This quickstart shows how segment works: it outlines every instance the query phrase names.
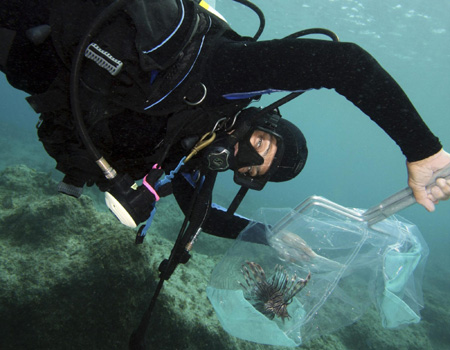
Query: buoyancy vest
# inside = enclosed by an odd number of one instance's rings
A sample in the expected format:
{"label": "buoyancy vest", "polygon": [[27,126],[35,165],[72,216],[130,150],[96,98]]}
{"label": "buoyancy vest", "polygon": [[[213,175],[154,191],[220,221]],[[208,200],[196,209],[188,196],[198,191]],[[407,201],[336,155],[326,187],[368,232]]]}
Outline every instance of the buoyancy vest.
{"label": "buoyancy vest", "polygon": [[[191,0],[134,0],[129,3],[101,28],[92,40],[98,51],[122,64],[120,72],[114,75],[95,60],[84,59],[81,75],[82,83],[81,102],[85,115],[85,121],[96,144],[112,164],[137,179],[145,175],[151,165],[158,160],[169,143],[174,145],[169,155],[176,157],[185,150],[179,147],[178,141],[189,135],[201,135],[212,128],[216,121],[224,116],[232,116],[251,101],[227,101],[208,97],[204,103],[194,106],[187,105],[183,101],[187,94],[203,93],[200,84],[204,65],[217,37],[226,33],[234,35],[226,23],[210,15]],[[38,133],[48,153],[57,160],[57,168],[79,185],[95,182],[102,176],[85,151],[77,136],[70,111],[69,98],[69,77],[73,54],[80,40],[93,20],[111,1],[91,0],[53,0],[50,11],[51,39],[61,61],[66,68],[60,70],[56,79],[45,93],[32,96],[28,99],[37,112],[41,113],[41,123]]]}
{"label": "buoyancy vest", "polygon": [[[98,32],[93,35],[91,44],[88,49],[94,55],[84,61],[81,76],[86,89],[104,96],[110,104],[121,106],[140,113],[146,113],[148,106],[163,97],[184,72],[179,62],[187,62],[190,58],[184,58],[187,44],[205,28],[198,28],[199,18],[197,7],[192,1],[180,0],[133,0],[125,4],[123,10],[117,11]],[[80,40],[85,34],[92,22],[110,1],[85,0],[82,6],[78,0],[54,0],[50,16],[53,46],[69,72],[74,54]],[[105,60],[115,60],[123,67],[113,75],[104,67]],[[175,63],[178,63],[178,69],[173,68]]]}

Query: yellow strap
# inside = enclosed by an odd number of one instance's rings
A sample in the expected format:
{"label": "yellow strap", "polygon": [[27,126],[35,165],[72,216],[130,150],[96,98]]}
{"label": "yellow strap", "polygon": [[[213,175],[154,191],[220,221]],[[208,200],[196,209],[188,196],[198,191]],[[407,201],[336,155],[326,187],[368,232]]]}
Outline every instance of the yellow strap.
{"label": "yellow strap", "polygon": [[202,1],[198,4],[207,10],[209,9],[210,5],[203,0],[200,0]]}
{"label": "yellow strap", "polygon": [[221,19],[225,22],[227,22],[226,20],[221,14],[205,1],[204,0],[200,0],[202,1],[198,4],[202,7],[208,11]]}

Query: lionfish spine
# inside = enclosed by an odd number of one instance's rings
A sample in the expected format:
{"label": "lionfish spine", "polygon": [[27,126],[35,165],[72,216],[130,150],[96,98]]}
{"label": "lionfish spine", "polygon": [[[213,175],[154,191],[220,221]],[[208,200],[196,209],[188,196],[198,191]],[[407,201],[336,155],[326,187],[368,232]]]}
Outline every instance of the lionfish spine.
{"label": "lionfish spine", "polygon": [[286,308],[292,301],[296,294],[300,292],[306,285],[312,276],[309,272],[306,279],[301,279],[295,274],[292,276],[289,275],[283,266],[276,264],[273,276],[267,279],[263,268],[257,263],[247,261],[242,267],[241,272],[248,287],[242,283],[238,282],[246,294],[245,297],[255,308],[270,319],[272,319],[276,316],[281,317],[284,322],[284,318],[291,318]]}

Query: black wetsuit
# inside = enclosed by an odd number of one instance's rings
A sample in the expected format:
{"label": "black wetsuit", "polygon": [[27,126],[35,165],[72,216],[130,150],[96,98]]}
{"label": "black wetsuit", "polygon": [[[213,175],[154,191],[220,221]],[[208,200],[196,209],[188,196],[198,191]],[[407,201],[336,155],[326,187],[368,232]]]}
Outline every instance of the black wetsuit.
{"label": "black wetsuit", "polygon": [[[82,78],[90,89],[86,89],[83,102],[96,144],[116,168],[129,173],[136,178],[142,177],[158,158],[166,142],[170,127],[167,120],[183,126],[166,160],[167,169],[172,168],[186,151],[177,142],[192,134],[203,135],[221,114],[229,114],[247,105],[253,97],[276,90],[293,91],[325,88],[334,89],[345,97],[377,123],[399,146],[409,161],[419,160],[438,152],[442,146],[425,124],[403,91],[384,69],[366,52],[354,44],[322,40],[292,39],[253,42],[239,36],[218,18],[196,8],[200,21],[196,24],[179,21],[181,17],[194,11],[190,0],[137,0],[128,9],[128,16],[122,15],[116,22],[110,23],[98,40],[112,53],[126,56],[129,72],[137,82],[127,89],[126,82],[114,80],[100,68],[89,62]],[[28,23],[24,23],[15,0],[3,0],[0,13],[1,27],[17,31],[7,66],[1,67],[12,85],[32,94],[44,93],[62,68],[67,66],[81,33],[65,35],[64,30],[70,29],[74,31],[85,14],[82,10],[71,20],[70,4],[75,2],[47,1],[62,5],[67,13],[60,20],[50,38],[40,45],[32,46],[25,36],[25,30],[31,26],[47,23],[52,16],[46,1],[40,1],[41,8],[26,16]],[[63,136],[72,140],[54,140],[55,118],[63,114],[59,110],[46,113],[39,133],[49,154],[58,160],[58,168],[67,174],[82,178],[81,184],[94,181],[101,176],[95,166],[71,168],[63,164],[69,154],[74,159],[86,157],[80,151],[73,128],[65,125]],[[213,209],[203,228],[207,232],[224,237],[235,237],[249,221],[238,217],[227,218],[223,211]],[[162,50],[149,61],[142,51],[147,44],[145,38],[149,38],[149,47],[176,32],[181,49],[171,45],[167,51]],[[201,82],[208,88],[207,99],[197,108],[187,108],[181,99]],[[173,180],[174,194],[182,209],[187,207],[193,189],[181,175]],[[140,84],[146,89],[166,91],[149,102],[144,100],[146,91],[136,94],[135,86]],[[160,27],[142,25],[157,21],[148,8],[155,8],[157,13],[164,13],[164,6],[178,15],[168,15],[158,22]],[[110,1],[85,0],[84,9],[94,8]],[[115,50],[116,34],[125,44],[121,50]],[[47,76],[33,66],[40,67],[40,59],[48,70]],[[184,36],[175,30],[177,25],[187,28]],[[70,119],[70,111],[66,105],[64,111],[66,121]],[[92,17],[99,11],[86,12]],[[163,97],[162,103],[151,104]],[[188,79],[181,81],[187,71]],[[81,21],[84,29],[88,21]],[[191,23],[197,17],[191,14]]]}

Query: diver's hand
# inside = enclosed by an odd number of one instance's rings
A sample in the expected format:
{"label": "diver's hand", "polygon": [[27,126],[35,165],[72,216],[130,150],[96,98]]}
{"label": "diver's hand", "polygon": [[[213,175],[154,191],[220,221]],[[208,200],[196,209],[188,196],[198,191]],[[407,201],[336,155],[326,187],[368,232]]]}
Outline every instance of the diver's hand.
{"label": "diver's hand", "polygon": [[431,192],[427,193],[426,188],[427,184],[431,181],[433,174],[442,169],[450,164],[450,155],[442,149],[439,152],[429,157],[419,161],[411,162],[407,162],[408,176],[408,185],[412,190],[417,202],[426,208],[430,212],[434,211],[435,205],[441,200],[448,200],[450,196],[450,180],[446,180],[443,178],[438,178],[436,181],[436,186],[431,187]]}

